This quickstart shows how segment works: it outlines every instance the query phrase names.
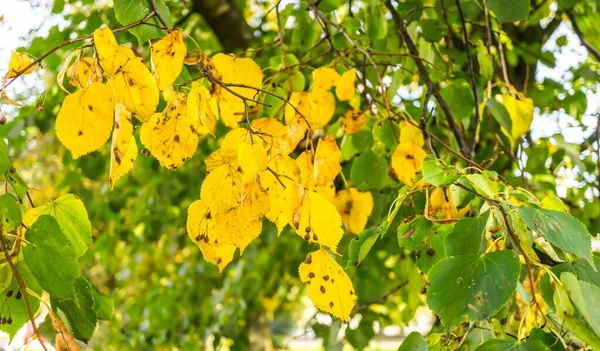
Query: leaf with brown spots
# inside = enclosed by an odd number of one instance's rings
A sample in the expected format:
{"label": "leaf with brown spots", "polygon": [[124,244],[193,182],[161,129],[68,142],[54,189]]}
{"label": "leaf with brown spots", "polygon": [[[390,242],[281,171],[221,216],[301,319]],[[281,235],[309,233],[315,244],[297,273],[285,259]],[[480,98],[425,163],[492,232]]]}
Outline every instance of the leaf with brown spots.
{"label": "leaf with brown spots", "polygon": [[339,264],[330,256],[326,250],[321,249],[308,255],[306,260],[299,266],[299,276],[302,282],[307,284],[308,294],[311,299],[317,308],[329,313],[345,322],[349,320],[350,314],[357,300],[353,285],[349,277]]}
{"label": "leaf with brown spots", "polygon": [[111,156],[109,178],[109,182],[112,189],[118,179],[131,170],[137,157],[137,146],[135,138],[133,135],[133,128],[131,120],[131,113],[127,111],[122,103],[117,103],[115,107],[115,123],[111,148]]}

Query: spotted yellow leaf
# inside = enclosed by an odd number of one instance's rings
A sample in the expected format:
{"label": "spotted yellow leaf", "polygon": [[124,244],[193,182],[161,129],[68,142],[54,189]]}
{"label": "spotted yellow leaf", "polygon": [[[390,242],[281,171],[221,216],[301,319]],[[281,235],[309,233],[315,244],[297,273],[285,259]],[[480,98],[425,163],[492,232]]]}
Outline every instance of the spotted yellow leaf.
{"label": "spotted yellow leaf", "polygon": [[187,114],[187,96],[179,92],[168,104],[163,112],[153,114],[149,121],[142,126],[140,134],[140,139],[144,145],[159,162],[164,167],[171,169],[177,168],[193,156],[197,148],[199,138],[195,126],[194,122]]}
{"label": "spotted yellow leaf", "polygon": [[107,141],[110,136],[113,126],[115,103],[112,92],[109,87],[102,83],[96,82],[87,87],[76,92],[66,97],[59,111],[56,121],[56,133],[58,138],[65,147],[71,152],[74,159],[98,149]]}
{"label": "spotted yellow leaf", "polygon": [[285,121],[288,126],[299,124],[303,124],[313,129],[318,129],[323,127],[328,124],[335,112],[335,99],[332,93],[328,91],[316,91],[314,92],[293,92],[290,97],[289,102],[285,108]]}
{"label": "spotted yellow leaf", "polygon": [[106,74],[111,77],[117,73],[129,60],[135,58],[135,55],[132,50],[126,47],[118,45],[115,37],[111,30],[108,27],[104,26],[94,31],[93,35],[96,51],[100,65]]}
{"label": "spotted yellow leaf", "polygon": [[239,206],[242,200],[242,173],[238,171],[237,166],[225,165],[221,165],[212,170],[203,181],[201,189],[201,199],[209,203],[211,208],[216,212],[225,212]]}
{"label": "spotted yellow leaf", "polygon": [[292,225],[297,234],[309,242],[314,242],[328,247],[335,253],[337,253],[337,246],[343,235],[342,223],[340,215],[334,205],[317,192],[311,191],[299,191],[300,205],[292,214]]}
{"label": "spotted yellow leaf", "polygon": [[260,118],[252,121],[251,126],[255,129],[262,135],[268,136],[271,139],[274,149],[273,153],[277,154],[288,155],[293,151],[306,134],[306,129],[304,125],[298,124],[286,126],[274,118]]}
{"label": "spotted yellow leaf", "polygon": [[196,200],[188,207],[187,228],[188,236],[201,250],[205,260],[217,266],[221,272],[227,264],[232,261],[236,249],[235,245],[220,243],[218,237],[214,229],[215,225],[214,219],[208,206],[206,201],[202,200]]}
{"label": "spotted yellow leaf", "polygon": [[189,117],[198,124],[197,130],[201,134],[209,134],[214,135],[214,131],[217,123],[218,108],[218,104],[217,100],[211,97],[208,89],[200,85],[193,84],[191,90],[188,94],[187,102],[188,114]]}
{"label": "spotted yellow leaf", "polygon": [[[250,58],[236,58],[232,56],[223,54],[217,54],[211,58],[214,65],[222,77],[222,81],[226,83],[232,83],[261,88],[263,75],[261,68]],[[237,128],[239,121],[243,119],[244,113],[244,103],[241,99],[228,91],[224,89],[220,89],[218,94],[219,102],[220,115],[225,125],[231,128]],[[229,88],[236,93],[247,98],[254,98],[257,92],[256,89],[233,86]]]}
{"label": "spotted yellow leaf", "polygon": [[111,149],[111,156],[109,178],[109,182],[112,189],[118,179],[131,170],[137,157],[137,146],[133,132],[133,128],[131,120],[131,114],[122,103],[115,104],[115,123],[113,133]]}
{"label": "spotted yellow leaf", "polygon": [[332,258],[326,250],[321,249],[308,255],[306,259],[299,267],[299,276],[302,282],[307,284],[308,295],[318,309],[329,313],[345,322],[349,320],[352,311],[355,305],[357,298],[352,282],[341,266]]}
{"label": "spotted yellow leaf", "polygon": [[403,183],[410,186],[415,184],[417,173],[421,171],[421,166],[426,155],[425,151],[413,142],[408,142],[404,143],[400,143],[392,156],[392,168],[398,179]]}
{"label": "spotted yellow leaf", "polygon": [[363,193],[354,188],[350,188],[350,189],[339,191],[335,197],[334,204],[342,217],[342,221],[349,231],[357,234],[363,231],[373,208],[373,198],[370,192],[365,192]]}
{"label": "spotted yellow leaf", "polygon": [[335,140],[332,136],[328,135],[325,139],[320,140],[317,146],[314,161],[314,179],[316,185],[324,185],[333,181],[342,169],[340,164],[341,156],[341,152]]}
{"label": "spotted yellow leaf", "polygon": [[153,73],[159,89],[162,90],[171,87],[174,82],[181,72],[186,54],[186,48],[183,42],[182,33],[182,29],[175,29],[169,33],[164,37],[151,45],[151,54]]}
{"label": "spotted yellow leaf", "polygon": [[452,198],[449,188],[435,188],[430,194],[428,202],[429,202],[429,216],[434,218],[449,219],[456,219],[460,216]]}
{"label": "spotted yellow leaf", "polygon": [[313,92],[320,92],[327,91],[338,84],[339,79],[340,81],[340,76],[335,69],[329,68],[318,68],[312,71],[312,86]]}
{"label": "spotted yellow leaf", "polygon": [[399,123],[400,133],[400,143],[407,143],[412,142],[416,144],[417,146],[422,147],[424,146],[424,140],[422,130],[405,120],[403,121]]}
{"label": "spotted yellow leaf", "polygon": [[[27,67],[33,62],[31,58],[27,54],[19,52],[14,52],[14,50],[11,54],[11,58],[9,62],[9,66],[6,78],[13,78],[17,76],[17,74]],[[23,74],[29,74],[33,72],[33,66],[26,70]]]}
{"label": "spotted yellow leaf", "polygon": [[265,214],[268,219],[277,225],[278,233],[282,231],[284,226],[288,223],[287,209],[296,209],[300,205],[296,203],[288,204],[288,201],[296,201],[300,199],[296,196],[292,196],[292,199],[288,198],[289,190],[287,193],[285,189],[294,189],[299,180],[300,170],[295,161],[290,156],[278,154],[270,161],[269,168],[273,171],[263,171],[260,176],[262,188],[266,189],[269,199],[269,211]]}
{"label": "spotted yellow leaf", "polygon": [[309,190],[313,190],[315,185],[314,166],[313,160],[314,160],[314,150],[306,150],[299,155],[295,160],[296,165],[300,171],[299,184],[304,188]]}
{"label": "spotted yellow leaf", "polygon": [[155,112],[158,105],[159,92],[155,82],[149,70],[139,58],[135,58],[127,61],[115,76],[110,79],[109,82],[113,89],[117,100],[123,102],[128,110],[132,112],[137,118],[146,123],[151,115]]}
{"label": "spotted yellow leaf", "polygon": [[72,64],[69,68],[67,72],[67,77],[70,84],[79,88],[83,88],[94,82],[102,82],[102,72],[100,68],[92,58],[88,57],[83,57]]}
{"label": "spotted yellow leaf", "polygon": [[356,69],[353,68],[343,73],[336,87],[336,95],[340,101],[349,101],[354,97],[356,88],[355,89]]}
{"label": "spotted yellow leaf", "polygon": [[266,169],[269,161],[268,158],[267,151],[262,140],[255,140],[255,143],[245,143],[241,144],[238,150],[238,160],[244,174],[250,178],[254,178],[259,172]]}
{"label": "spotted yellow leaf", "polygon": [[351,135],[357,133],[368,121],[367,117],[360,111],[355,109],[351,109],[346,112],[344,116],[340,118],[344,127],[345,134]]}

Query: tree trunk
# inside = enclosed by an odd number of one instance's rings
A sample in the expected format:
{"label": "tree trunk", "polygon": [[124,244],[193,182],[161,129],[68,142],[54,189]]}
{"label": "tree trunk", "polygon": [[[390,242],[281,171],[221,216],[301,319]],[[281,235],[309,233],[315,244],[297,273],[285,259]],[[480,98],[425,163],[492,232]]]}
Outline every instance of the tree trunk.
{"label": "tree trunk", "polygon": [[222,45],[226,52],[231,52],[237,49],[243,49],[248,48],[252,40],[252,29],[245,20],[241,11],[232,0],[194,0],[192,11],[200,14],[207,22]]}

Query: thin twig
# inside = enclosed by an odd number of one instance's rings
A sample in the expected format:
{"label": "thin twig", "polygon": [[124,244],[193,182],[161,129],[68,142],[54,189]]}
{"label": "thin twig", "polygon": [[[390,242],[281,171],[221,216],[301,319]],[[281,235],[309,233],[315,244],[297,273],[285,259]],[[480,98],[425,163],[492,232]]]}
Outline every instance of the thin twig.
{"label": "thin twig", "polygon": [[[463,136],[458,127],[447,103],[435,88],[435,86],[421,60],[415,60],[414,61],[418,69],[420,75],[425,81],[427,88],[432,91],[432,95],[436,98],[440,107],[444,113],[459,146],[461,152],[466,158],[470,159],[470,151],[465,142]],[[416,46],[412,40],[404,23],[396,11],[391,1],[392,0],[386,0],[386,4],[391,14],[399,35],[403,39],[407,46],[412,56],[420,56]]]}
{"label": "thin twig", "polygon": [[600,51],[587,42],[582,32],[578,26],[574,17],[570,12],[566,12],[567,16],[569,19],[571,23],[573,30],[578,37],[580,41],[581,44],[595,57],[597,61],[600,61]]}
{"label": "thin twig", "polygon": [[405,282],[399,284],[395,286],[389,291],[383,295],[376,299],[365,303],[353,309],[352,313],[355,313],[364,309],[373,304],[377,303],[382,302],[388,298],[388,297],[396,292],[405,286],[409,283],[409,281],[405,281]]}
{"label": "thin twig", "polygon": [[156,2],[156,0],[150,0],[150,1],[152,8],[152,9],[156,16],[164,27],[168,29],[169,27],[168,23],[167,23],[158,10]]}
{"label": "thin twig", "polygon": [[477,138],[479,125],[480,121],[479,102],[477,90],[477,86],[475,78],[473,64],[473,60],[471,52],[465,20],[464,14],[460,5],[460,0],[455,0],[458,10],[459,16],[461,21],[466,54],[467,58],[467,62],[468,74],[470,79],[471,87],[475,102],[474,104],[475,112],[475,119],[473,129],[473,137],[470,148],[470,154],[472,158],[477,142]]}

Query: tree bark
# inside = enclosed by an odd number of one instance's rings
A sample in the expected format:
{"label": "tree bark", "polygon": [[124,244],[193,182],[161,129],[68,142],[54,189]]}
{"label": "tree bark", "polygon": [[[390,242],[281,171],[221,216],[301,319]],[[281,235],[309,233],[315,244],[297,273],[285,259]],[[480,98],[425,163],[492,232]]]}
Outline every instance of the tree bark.
{"label": "tree bark", "polygon": [[226,52],[231,52],[237,49],[244,49],[250,46],[252,39],[252,29],[245,20],[241,11],[232,0],[193,0],[193,6],[192,11],[201,15],[207,22],[222,45]]}

